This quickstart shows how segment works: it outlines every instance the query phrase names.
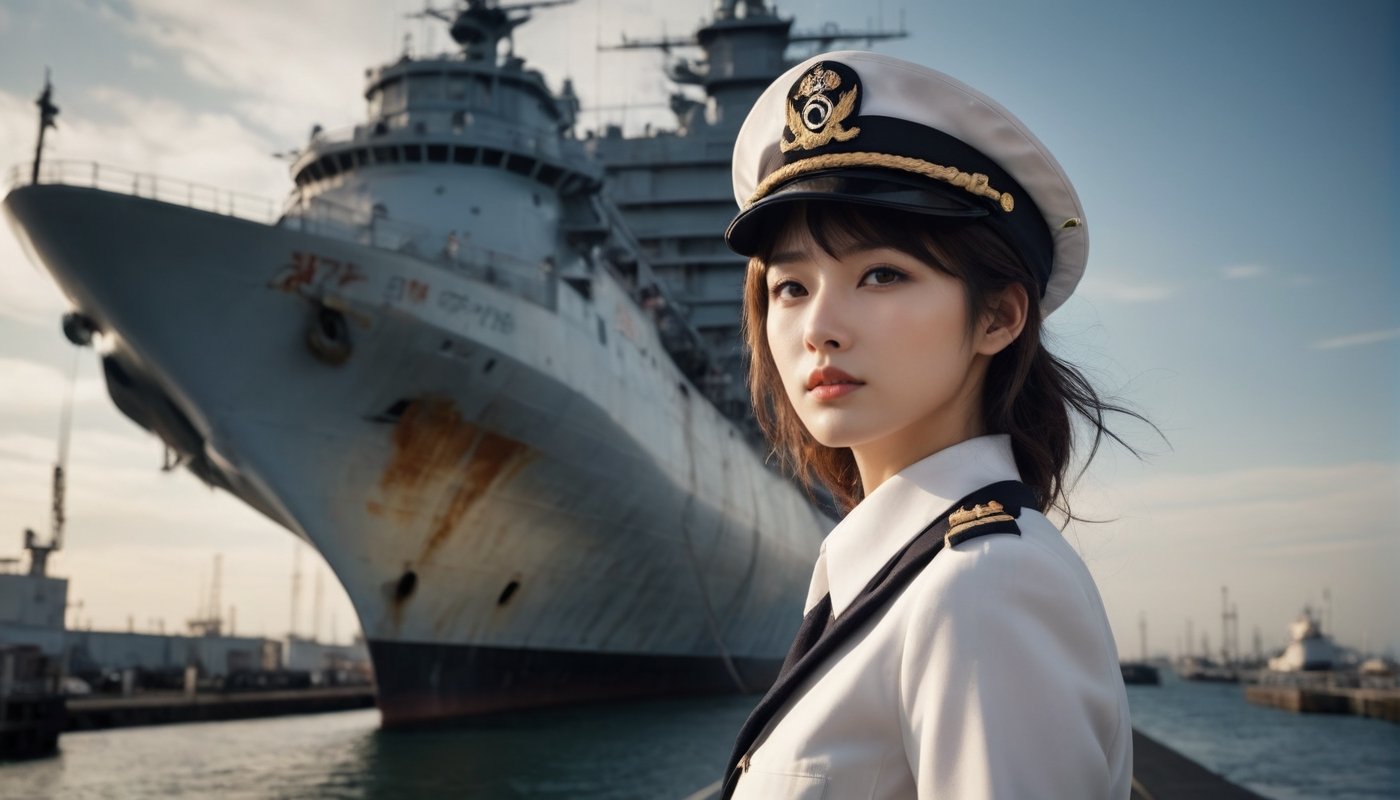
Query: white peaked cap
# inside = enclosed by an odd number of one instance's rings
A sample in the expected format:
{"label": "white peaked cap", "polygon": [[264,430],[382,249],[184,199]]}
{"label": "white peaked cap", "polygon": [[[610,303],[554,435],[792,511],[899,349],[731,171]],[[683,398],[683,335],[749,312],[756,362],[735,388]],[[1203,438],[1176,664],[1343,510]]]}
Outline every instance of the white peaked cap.
{"label": "white peaked cap", "polygon": [[1088,238],[1082,205],[1059,163],[1021,121],[986,95],[939,71],[884,55],[860,51],[836,51],[812,57],[785,72],[762,93],[739,131],[733,157],[733,188],[740,212],[725,235],[732,249],[749,256],[761,248],[771,209],[796,200],[835,200],[937,216],[969,219],[995,227],[1026,262],[1042,285],[1042,313],[1047,315],[1068,298],[1081,278],[1087,261]]}

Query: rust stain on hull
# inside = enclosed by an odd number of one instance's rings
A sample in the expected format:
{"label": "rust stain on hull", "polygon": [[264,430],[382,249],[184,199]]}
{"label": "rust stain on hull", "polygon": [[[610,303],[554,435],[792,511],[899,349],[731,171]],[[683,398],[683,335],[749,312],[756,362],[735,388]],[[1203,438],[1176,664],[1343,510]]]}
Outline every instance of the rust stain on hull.
{"label": "rust stain on hull", "polygon": [[[447,398],[429,397],[414,401],[406,408],[395,426],[392,437],[393,453],[381,476],[379,487],[385,495],[417,494],[430,482],[447,476],[469,451],[478,434],[476,426],[463,420],[455,405]],[[393,504],[396,513],[416,516],[417,508]]]}
{"label": "rust stain on hull", "polygon": [[515,477],[531,460],[531,451],[522,443],[490,432],[482,432],[476,446],[446,507],[435,519],[432,531],[419,557],[420,562],[428,559],[446,541],[468,511],[493,487],[505,484]]}
{"label": "rust stain on hull", "polygon": [[[428,563],[460,527],[474,506],[486,495],[514,479],[535,457],[534,451],[521,442],[493,433],[463,419],[455,405],[449,398],[429,396],[415,400],[405,409],[392,432],[392,451],[373,495],[365,501],[367,514],[390,518],[403,531],[424,531],[423,545],[412,564],[417,569]],[[393,597],[389,606],[396,626],[410,597]]]}

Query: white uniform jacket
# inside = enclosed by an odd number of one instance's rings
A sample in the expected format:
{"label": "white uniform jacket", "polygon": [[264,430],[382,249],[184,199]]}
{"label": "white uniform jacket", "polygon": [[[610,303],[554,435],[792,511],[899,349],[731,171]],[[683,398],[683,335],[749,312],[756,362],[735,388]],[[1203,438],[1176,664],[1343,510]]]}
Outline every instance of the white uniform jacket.
{"label": "white uniform jacket", "polygon": [[[1027,507],[1016,522],[1021,534],[988,534],[940,551],[900,594],[808,677],[760,735],[732,796],[750,800],[785,798],[841,800],[1023,798],[1086,800],[1128,798],[1131,780],[1131,726],[1114,640],[1095,583],[1080,558],[1048,519]],[[911,465],[872,492],[827,536],[815,567],[807,609],[829,592],[837,620],[881,567],[951,504],[989,483],[1019,479],[1008,436],[986,436],[960,443]]]}

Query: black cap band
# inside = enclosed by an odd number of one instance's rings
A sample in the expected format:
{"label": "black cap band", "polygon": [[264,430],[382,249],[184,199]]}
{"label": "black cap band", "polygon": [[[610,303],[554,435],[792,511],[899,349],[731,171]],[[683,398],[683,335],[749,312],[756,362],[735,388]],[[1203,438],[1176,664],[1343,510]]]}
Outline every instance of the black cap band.
{"label": "black cap band", "polygon": [[774,207],[801,200],[839,202],[895,209],[941,217],[976,218],[995,229],[1023,259],[1044,295],[1054,257],[1054,243],[1045,219],[1027,192],[995,162],[958,138],[918,123],[887,117],[858,117],[860,135],[849,141],[836,140],[808,151],[791,150],[765,164],[753,201],[732,221],[725,238],[733,251],[750,256],[762,248],[764,230]]}

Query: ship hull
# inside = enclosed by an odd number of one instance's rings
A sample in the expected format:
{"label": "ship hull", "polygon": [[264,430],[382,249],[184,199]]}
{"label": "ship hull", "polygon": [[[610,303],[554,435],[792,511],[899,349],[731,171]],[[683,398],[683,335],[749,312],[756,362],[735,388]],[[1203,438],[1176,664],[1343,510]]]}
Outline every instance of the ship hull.
{"label": "ship hull", "polygon": [[[378,675],[377,691],[385,727],[400,727],[500,711],[609,700],[697,694],[722,694],[736,691],[729,664],[715,657],[556,651],[519,648],[499,648],[371,640],[370,647]],[[781,659],[743,658],[732,660],[745,686],[760,690],[772,684],[781,666]]]}
{"label": "ship hull", "polygon": [[[319,549],[348,592],[371,647],[386,726],[499,710],[616,697],[713,691],[758,691],[770,681],[794,630],[819,538],[828,525],[792,486],[774,473],[670,363],[647,319],[620,287],[599,275],[585,297],[562,288],[545,303],[420,258],[138,198],[65,186],[31,186],[11,192],[5,206],[30,246],[75,305],[104,331],[109,390],[120,409],[178,449],[199,477],[234,493]],[[309,326],[328,309],[347,320],[351,351],[341,364],[307,349]]]}

